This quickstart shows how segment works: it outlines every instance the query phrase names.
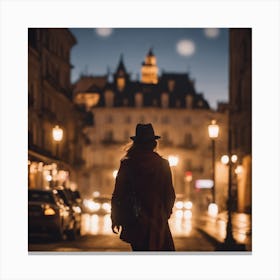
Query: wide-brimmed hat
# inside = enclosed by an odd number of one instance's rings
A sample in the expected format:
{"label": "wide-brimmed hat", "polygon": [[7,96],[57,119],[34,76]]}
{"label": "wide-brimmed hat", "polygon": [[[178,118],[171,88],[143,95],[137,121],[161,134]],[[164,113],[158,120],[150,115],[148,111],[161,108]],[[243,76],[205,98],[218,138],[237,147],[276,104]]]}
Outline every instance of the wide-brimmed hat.
{"label": "wide-brimmed hat", "polygon": [[147,142],[155,140],[161,138],[161,137],[154,134],[154,130],[152,124],[150,123],[147,124],[137,124],[136,129],[136,134],[137,135],[129,137],[134,141],[139,142]]}

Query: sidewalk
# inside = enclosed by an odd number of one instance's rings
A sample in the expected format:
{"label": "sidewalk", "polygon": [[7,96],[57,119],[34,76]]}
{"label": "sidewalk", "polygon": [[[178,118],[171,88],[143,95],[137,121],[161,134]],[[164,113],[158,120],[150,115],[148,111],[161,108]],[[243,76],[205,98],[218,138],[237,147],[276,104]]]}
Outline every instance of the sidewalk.
{"label": "sidewalk", "polygon": [[[197,229],[202,233],[218,248],[223,244],[226,236],[227,218],[227,211],[222,212],[215,218],[208,216],[207,212],[203,215],[196,219],[196,225]],[[232,213],[232,233],[234,238],[237,243],[243,246],[243,249],[239,249],[241,250],[252,251],[252,234],[251,219],[251,215],[246,214],[242,213]],[[227,251],[231,251],[230,249]]]}

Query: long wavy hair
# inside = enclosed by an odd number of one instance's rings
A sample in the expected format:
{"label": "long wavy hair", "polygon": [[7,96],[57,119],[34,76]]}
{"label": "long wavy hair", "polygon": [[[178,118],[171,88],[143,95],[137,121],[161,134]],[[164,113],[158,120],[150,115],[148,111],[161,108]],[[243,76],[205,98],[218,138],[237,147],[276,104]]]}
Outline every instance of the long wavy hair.
{"label": "long wavy hair", "polygon": [[156,151],[158,146],[158,141],[154,140],[147,142],[140,142],[134,141],[126,145],[124,149],[126,153],[125,156],[126,157],[131,157],[136,154],[140,152],[151,151]]}

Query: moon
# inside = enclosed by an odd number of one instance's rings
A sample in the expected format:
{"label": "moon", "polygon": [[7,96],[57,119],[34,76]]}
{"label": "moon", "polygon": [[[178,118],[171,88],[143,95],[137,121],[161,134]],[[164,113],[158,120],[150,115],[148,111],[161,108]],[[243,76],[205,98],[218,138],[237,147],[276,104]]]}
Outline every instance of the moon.
{"label": "moon", "polygon": [[194,54],[195,52],[195,43],[191,40],[185,39],[181,39],[183,40],[178,41],[176,47],[178,53],[182,56],[190,56]]}

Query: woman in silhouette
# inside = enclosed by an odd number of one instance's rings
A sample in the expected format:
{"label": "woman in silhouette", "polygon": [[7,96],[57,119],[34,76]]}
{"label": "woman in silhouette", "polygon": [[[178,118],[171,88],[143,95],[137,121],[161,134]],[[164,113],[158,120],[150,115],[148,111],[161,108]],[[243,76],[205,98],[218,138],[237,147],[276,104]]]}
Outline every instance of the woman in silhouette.
{"label": "woman in silhouette", "polygon": [[[169,227],[168,220],[171,214],[175,199],[175,194],[172,182],[171,170],[168,161],[155,152],[157,145],[157,140],[161,137],[154,134],[154,130],[151,124],[137,124],[136,129],[136,135],[131,137],[133,144],[128,150],[125,157],[121,161],[120,167],[116,178],[115,187],[112,196],[112,209],[111,216],[113,233],[120,234],[120,239],[126,242],[130,243],[133,251],[175,251],[173,239]],[[126,208],[130,200],[128,198],[133,189],[137,203],[137,218],[128,221],[126,217],[130,210]]]}

